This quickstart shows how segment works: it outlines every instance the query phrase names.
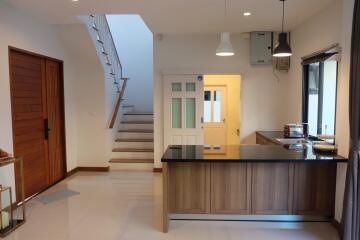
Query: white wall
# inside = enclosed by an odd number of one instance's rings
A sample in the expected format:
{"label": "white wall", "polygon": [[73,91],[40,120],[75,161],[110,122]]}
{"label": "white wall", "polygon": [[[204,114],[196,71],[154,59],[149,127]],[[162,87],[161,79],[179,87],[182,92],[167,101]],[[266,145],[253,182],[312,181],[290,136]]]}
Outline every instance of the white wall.
{"label": "white wall", "polygon": [[[354,0],[345,0],[341,1],[336,1],[323,11],[306,22],[293,31],[291,36],[292,42],[293,56],[291,59],[291,69],[289,73],[288,85],[286,89],[293,94],[289,97],[285,108],[292,109],[296,111],[288,111],[286,118],[288,122],[301,120],[302,73],[301,58],[302,57],[325,48],[335,43],[339,43],[342,49],[341,59],[339,67],[338,80],[337,105],[336,126],[336,140],[339,147],[339,154],[343,156],[348,156],[349,140],[348,106],[349,86],[349,70],[352,18],[353,4]],[[343,196],[346,171],[346,164],[338,164],[335,218],[340,221],[341,217]]]}
{"label": "white wall", "polygon": [[[79,25],[75,26],[69,25],[59,26],[46,24],[37,20],[23,12],[17,10],[3,2],[0,2],[0,27],[1,31],[0,46],[0,137],[0,147],[13,154],[13,148],[12,129],[10,96],[8,50],[8,46],[12,46],[62,60],[64,61],[65,112],[67,163],[67,171],[71,170],[79,165],[78,160],[80,158],[80,164],[88,164],[82,161],[90,158],[95,162],[96,166],[101,166],[107,164],[104,158],[99,159],[99,154],[94,156],[98,150],[104,152],[104,150],[96,149],[96,145],[93,140],[99,138],[98,143],[103,140],[98,133],[99,129],[104,130],[105,122],[95,118],[103,113],[99,111],[102,98],[96,94],[102,90],[99,84],[104,85],[104,76],[99,63],[91,59],[97,59],[96,53],[91,54],[94,49],[85,28]],[[12,185],[14,188],[14,177],[13,166],[0,170],[0,183],[6,185]],[[71,48],[72,44],[76,44],[76,42],[83,46],[78,52]],[[94,127],[93,122],[98,123],[98,128]],[[89,55],[82,55],[85,51]]]}
{"label": "white wall", "polygon": [[[113,103],[107,104],[105,95],[106,89],[105,74],[97,53],[89,34],[87,27],[83,24],[59,25],[59,35],[66,50],[69,54],[74,65],[74,72],[76,79],[72,84],[73,88],[76,108],[76,123],[77,127],[76,131],[77,137],[77,166],[96,167],[108,166],[109,154],[111,148],[108,143],[107,135],[108,133],[107,124],[110,113],[106,113],[106,106],[110,104],[113,109]],[[111,87],[112,92],[116,92],[112,80],[108,79],[108,82]]]}
{"label": "white wall", "polygon": [[[0,27],[1,31],[0,46],[0,125],[0,146],[11,153],[13,153],[12,124],[11,115],[9,74],[8,51],[8,46],[12,46],[63,60],[64,60],[65,98],[66,132],[67,164],[68,170],[77,166],[76,159],[77,149],[76,135],[75,106],[71,103],[74,101],[73,96],[73,90],[71,82],[74,81],[74,73],[67,56],[58,37],[57,31],[52,27],[29,17],[24,13],[18,12],[14,9],[3,2],[0,2]],[[13,168],[7,168],[5,171],[0,173],[0,182],[6,184],[11,183],[14,188],[13,172]]]}
{"label": "white wall", "polygon": [[124,77],[130,77],[125,92],[125,104],[135,105],[136,111],[152,112],[153,108],[153,35],[142,19],[139,15],[107,15],[108,21],[113,37],[123,68]]}
{"label": "white wall", "polygon": [[241,38],[240,34],[230,36],[235,50],[235,56],[231,57],[219,57],[215,55],[215,51],[219,42],[219,35],[164,35],[162,42],[154,38],[154,96],[156,96],[154,100],[155,138],[155,167],[161,167],[160,159],[163,152],[163,127],[162,80],[161,73],[167,72],[184,73],[223,74],[241,74],[242,79],[241,102],[241,120],[240,135],[242,143],[255,143],[255,137],[254,132],[258,130],[281,130],[284,123],[284,115],[286,111],[283,107],[285,94],[283,86],[287,74],[274,72],[271,66],[250,66],[249,59],[249,40]]}
{"label": "white wall", "polygon": [[342,1],[336,1],[321,12],[321,13],[310,19],[300,26],[295,30],[291,32],[291,44],[293,52],[293,56],[291,58],[291,67],[289,73],[289,78],[285,87],[293,96],[286,101],[286,109],[293,109],[293,111],[288,111],[287,118],[287,122],[296,121],[301,121],[302,85],[302,71],[301,58],[316,51],[318,51],[337,43],[341,43],[341,17]]}

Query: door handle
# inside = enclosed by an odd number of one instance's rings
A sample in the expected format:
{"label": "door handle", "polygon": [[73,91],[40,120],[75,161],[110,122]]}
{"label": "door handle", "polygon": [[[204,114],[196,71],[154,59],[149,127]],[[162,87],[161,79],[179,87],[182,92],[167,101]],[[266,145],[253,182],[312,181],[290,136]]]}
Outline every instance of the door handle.
{"label": "door handle", "polygon": [[237,136],[241,135],[240,134],[240,129],[237,129]]}
{"label": "door handle", "polygon": [[223,117],[223,123],[227,122],[226,121],[225,117],[224,119]]}
{"label": "door handle", "polygon": [[49,133],[50,129],[49,128],[48,119],[44,119],[44,136],[46,140],[49,138]]}

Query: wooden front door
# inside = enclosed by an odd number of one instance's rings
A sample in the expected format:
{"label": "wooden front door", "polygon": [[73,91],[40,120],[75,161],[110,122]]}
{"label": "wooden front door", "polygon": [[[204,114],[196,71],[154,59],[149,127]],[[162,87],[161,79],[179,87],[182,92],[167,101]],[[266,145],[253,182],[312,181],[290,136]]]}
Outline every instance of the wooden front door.
{"label": "wooden front door", "polygon": [[[62,90],[62,83],[61,62],[53,60],[40,56],[13,49],[9,49],[9,55],[10,77],[12,112],[13,134],[14,156],[23,156],[24,162],[25,197],[29,197],[44,190],[52,184],[65,176],[64,133],[63,122],[64,122]],[[16,182],[19,183],[20,174],[19,170],[19,166],[15,166],[15,173]],[[20,193],[18,184],[16,184],[18,194]]]}
{"label": "wooden front door", "polygon": [[64,129],[64,120],[63,92],[61,64],[58,62],[51,60],[46,60],[46,89],[47,111],[48,138],[48,152],[50,167],[50,183],[53,184],[60,180],[64,177],[66,169],[65,168],[65,152]]}

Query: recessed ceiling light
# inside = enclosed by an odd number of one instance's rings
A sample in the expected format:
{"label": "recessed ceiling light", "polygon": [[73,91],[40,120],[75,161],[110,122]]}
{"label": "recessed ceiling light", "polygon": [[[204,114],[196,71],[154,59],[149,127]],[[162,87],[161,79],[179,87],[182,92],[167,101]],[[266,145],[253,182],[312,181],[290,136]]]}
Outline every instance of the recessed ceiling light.
{"label": "recessed ceiling light", "polygon": [[78,2],[80,0],[71,0],[74,2]]}
{"label": "recessed ceiling light", "polygon": [[245,16],[250,16],[252,14],[250,12],[246,12],[242,14]]}

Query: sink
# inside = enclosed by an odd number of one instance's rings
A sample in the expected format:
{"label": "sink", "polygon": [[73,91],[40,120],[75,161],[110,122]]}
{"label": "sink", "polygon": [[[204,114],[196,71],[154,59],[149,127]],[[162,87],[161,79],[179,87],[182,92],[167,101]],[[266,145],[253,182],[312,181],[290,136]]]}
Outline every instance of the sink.
{"label": "sink", "polygon": [[302,144],[306,144],[310,142],[303,138],[277,138],[276,140],[281,143],[285,145],[291,145]]}

